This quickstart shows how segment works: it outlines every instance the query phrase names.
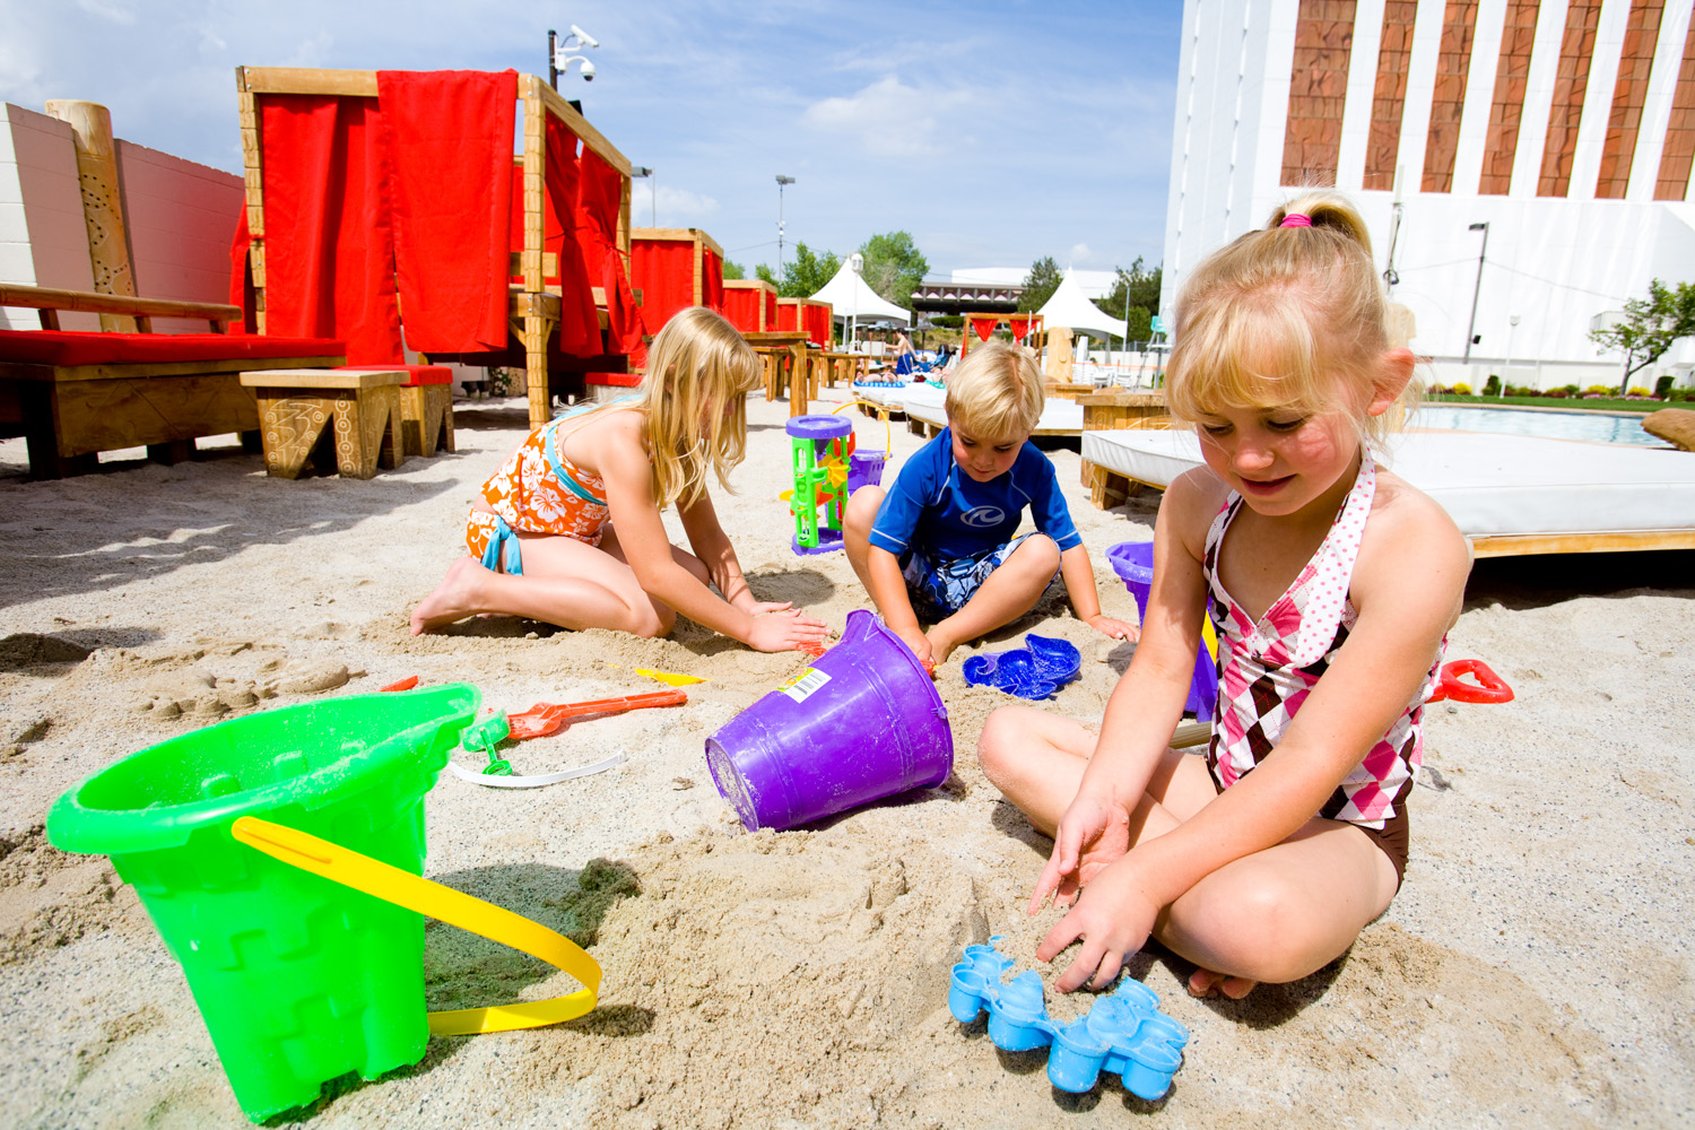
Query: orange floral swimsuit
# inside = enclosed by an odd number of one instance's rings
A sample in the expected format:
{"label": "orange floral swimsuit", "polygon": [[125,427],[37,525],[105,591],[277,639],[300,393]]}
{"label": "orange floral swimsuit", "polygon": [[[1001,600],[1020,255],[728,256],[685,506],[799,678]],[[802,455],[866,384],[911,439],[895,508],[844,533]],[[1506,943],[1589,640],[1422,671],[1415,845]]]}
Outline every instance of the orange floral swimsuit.
{"label": "orange floral swimsuit", "polygon": [[481,496],[494,513],[473,509],[468,518],[465,543],[486,568],[514,575],[522,575],[519,533],[570,537],[590,545],[599,545],[609,515],[602,479],[571,464],[560,452],[558,428],[570,415],[558,417],[533,431],[506,464],[482,485]]}

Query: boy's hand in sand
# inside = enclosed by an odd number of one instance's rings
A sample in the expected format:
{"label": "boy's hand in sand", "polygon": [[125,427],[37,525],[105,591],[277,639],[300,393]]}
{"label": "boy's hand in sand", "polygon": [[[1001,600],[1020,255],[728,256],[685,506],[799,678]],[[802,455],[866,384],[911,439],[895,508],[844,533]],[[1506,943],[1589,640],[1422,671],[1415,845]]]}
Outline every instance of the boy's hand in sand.
{"label": "boy's hand in sand", "polygon": [[828,628],[824,622],[792,608],[777,608],[754,613],[749,637],[746,642],[757,651],[778,652],[809,649],[809,645],[821,644],[827,639]]}
{"label": "boy's hand in sand", "polygon": [[1149,897],[1141,885],[1141,875],[1127,856],[1096,874],[1087,889],[1065,917],[1046,935],[1035,951],[1039,961],[1050,961],[1074,942],[1083,942],[1076,956],[1054,983],[1061,992],[1070,992],[1088,983],[1096,990],[1105,989],[1117,975],[1127,957],[1139,951],[1150,934],[1160,907],[1155,899]]}
{"label": "boy's hand in sand", "polygon": [[926,634],[914,624],[911,628],[895,629],[895,633],[912,651],[921,664],[933,676],[936,663],[931,642]]}
{"label": "boy's hand in sand", "polygon": [[1104,797],[1080,793],[1064,813],[1056,831],[1054,847],[1027,906],[1027,914],[1036,914],[1052,895],[1055,906],[1068,907],[1076,902],[1079,891],[1103,869],[1123,856],[1129,849],[1129,814],[1123,807]]}
{"label": "boy's hand in sand", "polygon": [[1135,641],[1139,639],[1139,630],[1127,622],[1100,613],[1085,621],[1090,627],[1110,638],[1127,641]]}

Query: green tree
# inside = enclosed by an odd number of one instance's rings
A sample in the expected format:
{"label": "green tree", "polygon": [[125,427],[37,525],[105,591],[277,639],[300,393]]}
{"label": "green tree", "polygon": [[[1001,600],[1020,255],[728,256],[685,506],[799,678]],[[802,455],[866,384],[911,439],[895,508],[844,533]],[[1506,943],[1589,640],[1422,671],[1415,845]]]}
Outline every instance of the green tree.
{"label": "green tree", "polygon": [[1047,302],[1059,285],[1062,277],[1056,262],[1051,256],[1045,256],[1034,261],[1023,283],[1023,291],[1017,305],[1018,312],[1025,313],[1034,312]]}
{"label": "green tree", "polygon": [[745,269],[739,264],[726,258],[723,262],[723,279],[728,280],[742,280],[746,278]]}
{"label": "green tree", "polygon": [[1695,335],[1695,283],[1680,283],[1669,286],[1657,278],[1650,281],[1647,299],[1633,299],[1626,302],[1623,319],[1613,325],[1592,331],[1589,337],[1604,348],[1624,353],[1624,369],[1620,387],[1621,396],[1628,391],[1633,375],[1659,358],[1680,338]]}
{"label": "green tree", "polygon": [[779,279],[769,265],[761,264],[756,268],[757,277],[775,286],[782,297],[810,297],[831,280],[840,269],[842,260],[833,252],[827,250],[821,256],[813,252],[803,241],[795,245],[793,260],[784,264],[783,276]]}
{"label": "green tree", "polygon": [[1141,334],[1137,334],[1135,310],[1139,306],[1147,317],[1158,313],[1163,268],[1158,266],[1149,271],[1145,269],[1143,257],[1138,257],[1129,270],[1118,268],[1114,286],[1108,295],[1099,300],[1098,305],[1112,316],[1123,319],[1127,310],[1131,311],[1131,339],[1137,340],[1146,336],[1145,327]]}
{"label": "green tree", "polygon": [[874,235],[859,248],[863,261],[861,275],[870,288],[883,298],[908,310],[912,309],[913,295],[930,269],[928,261],[915,244],[911,235],[903,230]]}

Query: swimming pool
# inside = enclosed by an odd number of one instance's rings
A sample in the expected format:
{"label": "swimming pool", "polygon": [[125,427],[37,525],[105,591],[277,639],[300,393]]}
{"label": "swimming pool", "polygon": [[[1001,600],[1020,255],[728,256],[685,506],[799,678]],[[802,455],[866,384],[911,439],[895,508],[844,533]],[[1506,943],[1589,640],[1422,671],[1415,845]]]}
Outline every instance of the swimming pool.
{"label": "swimming pool", "polygon": [[1425,404],[1409,420],[1408,427],[1487,432],[1647,446],[1661,446],[1664,442],[1643,430],[1639,417],[1573,411],[1517,409],[1508,407],[1459,407],[1437,404]]}

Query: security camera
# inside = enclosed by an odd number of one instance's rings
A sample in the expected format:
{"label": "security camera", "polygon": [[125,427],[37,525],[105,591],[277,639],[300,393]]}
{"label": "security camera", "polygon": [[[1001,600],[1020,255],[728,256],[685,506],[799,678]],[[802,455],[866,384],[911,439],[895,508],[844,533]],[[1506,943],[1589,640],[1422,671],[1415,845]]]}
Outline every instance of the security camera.
{"label": "security camera", "polygon": [[[571,24],[570,29],[571,33],[579,39],[583,45],[592,48],[597,48],[600,46],[599,41],[575,24]],[[585,74],[585,78],[591,77]]]}
{"label": "security camera", "polygon": [[593,63],[585,59],[582,64],[580,72],[582,79],[586,82],[593,82],[596,73],[596,69]]}

